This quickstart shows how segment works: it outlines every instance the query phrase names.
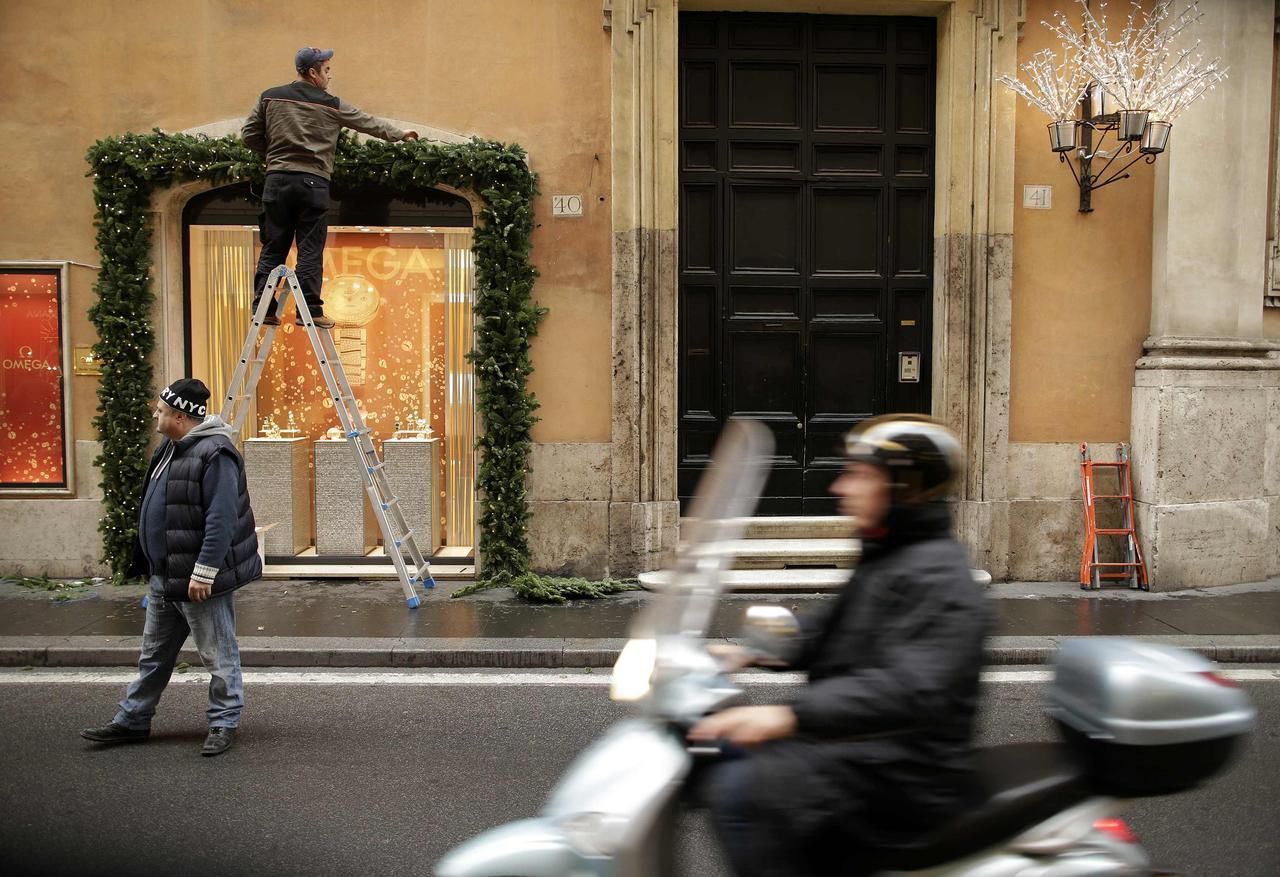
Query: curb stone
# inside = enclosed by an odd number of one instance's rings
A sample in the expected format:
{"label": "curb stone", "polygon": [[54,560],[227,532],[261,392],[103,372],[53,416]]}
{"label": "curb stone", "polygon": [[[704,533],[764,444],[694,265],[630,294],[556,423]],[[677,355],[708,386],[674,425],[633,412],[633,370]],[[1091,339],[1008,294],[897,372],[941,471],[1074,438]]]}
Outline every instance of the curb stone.
{"label": "curb stone", "polygon": [[[625,642],[623,639],[520,638],[508,639],[454,638],[370,638],[240,637],[242,665],[246,667],[287,667],[468,669],[542,669],[611,667]],[[0,637],[0,667],[136,667],[142,638],[68,637]],[[1280,663],[1280,635],[1247,636],[1157,636],[1133,637],[1140,641],[1165,643],[1185,648],[1221,663]],[[983,661],[986,666],[1040,665],[1051,664],[1064,637],[1006,636],[989,638]],[[188,646],[177,657],[197,668],[200,664],[198,655]]]}

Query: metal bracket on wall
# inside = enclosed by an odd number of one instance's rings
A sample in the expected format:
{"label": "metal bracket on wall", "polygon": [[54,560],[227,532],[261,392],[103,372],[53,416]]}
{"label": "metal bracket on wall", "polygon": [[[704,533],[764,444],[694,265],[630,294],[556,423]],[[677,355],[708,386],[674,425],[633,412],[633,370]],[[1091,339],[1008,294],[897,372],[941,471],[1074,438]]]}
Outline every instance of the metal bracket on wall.
{"label": "metal bracket on wall", "polygon": [[[1081,146],[1077,151],[1080,168],[1078,173],[1075,164],[1068,159],[1067,153],[1059,153],[1060,161],[1066,164],[1071,171],[1080,191],[1079,213],[1092,213],[1092,192],[1114,182],[1131,177],[1127,170],[1141,160],[1153,165],[1159,156],[1141,151],[1124,165],[1109,176],[1107,174],[1113,163],[1121,156],[1128,157],[1134,153],[1134,141],[1116,142],[1114,149],[1109,152],[1101,148],[1108,133],[1115,132],[1118,128],[1117,117],[1111,116],[1081,123]],[[1098,173],[1092,173],[1094,159],[1106,159],[1106,163]],[[1097,145],[1093,144],[1093,131],[1101,132]]]}

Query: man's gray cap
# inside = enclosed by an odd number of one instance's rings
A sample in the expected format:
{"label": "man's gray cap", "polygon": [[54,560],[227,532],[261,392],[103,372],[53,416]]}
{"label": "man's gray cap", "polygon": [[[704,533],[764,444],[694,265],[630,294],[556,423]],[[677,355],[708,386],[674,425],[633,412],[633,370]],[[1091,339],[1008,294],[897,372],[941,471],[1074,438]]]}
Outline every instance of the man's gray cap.
{"label": "man's gray cap", "polygon": [[331,49],[325,50],[313,47],[305,47],[297,51],[295,59],[295,67],[300,73],[304,72],[321,63],[332,58],[335,52]]}

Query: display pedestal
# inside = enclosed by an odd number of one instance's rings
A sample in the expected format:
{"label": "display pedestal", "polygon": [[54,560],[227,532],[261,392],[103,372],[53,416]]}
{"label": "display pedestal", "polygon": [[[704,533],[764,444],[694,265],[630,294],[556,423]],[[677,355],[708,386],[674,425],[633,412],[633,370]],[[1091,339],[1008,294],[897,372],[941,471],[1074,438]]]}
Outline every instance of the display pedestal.
{"label": "display pedestal", "polygon": [[347,441],[320,440],[314,443],[315,472],[316,555],[364,556],[377,544],[378,526],[369,504],[362,477]]}
{"label": "display pedestal", "polygon": [[417,545],[427,559],[441,546],[443,533],[440,487],[437,483],[439,468],[440,440],[436,439],[401,438],[384,440],[382,447],[386,475],[394,496],[398,497],[408,527],[414,531]]}
{"label": "display pedestal", "polygon": [[301,438],[252,438],[245,441],[243,456],[248,487],[255,521],[266,529],[263,548],[265,555],[291,557],[301,553],[311,546],[312,510],[308,499],[311,493],[306,440]]}

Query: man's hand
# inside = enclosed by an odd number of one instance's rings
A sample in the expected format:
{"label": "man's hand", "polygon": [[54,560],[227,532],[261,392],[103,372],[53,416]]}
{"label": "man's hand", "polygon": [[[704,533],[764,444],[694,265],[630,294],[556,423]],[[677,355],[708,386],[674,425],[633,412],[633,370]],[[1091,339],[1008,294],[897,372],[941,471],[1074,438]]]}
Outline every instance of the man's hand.
{"label": "man's hand", "polygon": [[197,602],[201,602],[208,599],[211,595],[212,585],[200,582],[192,578],[189,583],[189,587],[188,591],[190,600]]}
{"label": "man's hand", "polygon": [[415,131],[407,131],[402,138],[402,140],[407,141],[415,141],[419,139],[419,134]]}
{"label": "man's hand", "polygon": [[797,720],[792,708],[785,706],[748,706],[732,708],[706,718],[693,727],[688,734],[689,739],[695,741],[713,741],[723,739],[741,746],[754,746],[768,741],[790,737],[796,733]]}

